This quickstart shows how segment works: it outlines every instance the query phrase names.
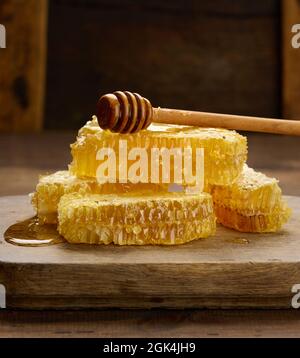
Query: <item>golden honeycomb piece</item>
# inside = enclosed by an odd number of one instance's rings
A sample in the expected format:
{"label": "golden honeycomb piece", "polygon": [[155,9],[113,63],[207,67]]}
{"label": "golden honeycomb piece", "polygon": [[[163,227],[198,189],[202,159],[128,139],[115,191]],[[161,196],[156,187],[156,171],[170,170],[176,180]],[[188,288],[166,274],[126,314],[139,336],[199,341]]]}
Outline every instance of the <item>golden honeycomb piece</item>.
{"label": "golden honeycomb piece", "polygon": [[58,231],[69,243],[108,244],[113,243],[119,245],[171,245],[182,244],[200,238],[205,238],[215,233],[216,221],[213,209],[212,197],[208,193],[194,194],[183,194],[175,193],[146,195],[140,194],[106,195],[93,194],[83,196],[79,194],[67,194],[62,197],[58,206]]}
{"label": "golden honeycomb piece", "polygon": [[[117,134],[100,128],[95,115],[92,121],[87,122],[85,126],[80,129],[76,142],[71,145],[71,149],[73,160],[69,168],[71,173],[79,177],[96,177],[100,162],[97,158],[97,154],[100,149],[109,148],[113,150],[116,155],[117,159],[119,159],[120,142],[126,141],[128,153],[133,148],[144,148],[147,152],[148,157],[150,159],[153,147],[159,149],[165,148],[170,150],[176,148],[189,148],[195,153],[196,149],[204,148],[204,189],[211,185],[230,185],[236,180],[242,171],[245,162],[247,157],[247,139],[234,131],[223,129],[203,128],[175,125],[153,124],[147,129],[134,134]],[[184,179],[186,174],[182,173],[183,185],[191,183]],[[171,178],[174,178],[174,165],[171,166]],[[160,183],[163,183],[160,172]],[[191,160],[195,161],[194,156]],[[193,161],[193,168],[195,164]]]}
{"label": "golden honeycomb piece", "polygon": [[262,173],[257,172],[245,165],[241,175],[235,183],[229,186],[211,186],[209,190],[213,197],[215,211],[218,221],[225,226],[243,232],[277,232],[289,218],[291,211],[282,198],[281,190],[276,179],[268,177]]}

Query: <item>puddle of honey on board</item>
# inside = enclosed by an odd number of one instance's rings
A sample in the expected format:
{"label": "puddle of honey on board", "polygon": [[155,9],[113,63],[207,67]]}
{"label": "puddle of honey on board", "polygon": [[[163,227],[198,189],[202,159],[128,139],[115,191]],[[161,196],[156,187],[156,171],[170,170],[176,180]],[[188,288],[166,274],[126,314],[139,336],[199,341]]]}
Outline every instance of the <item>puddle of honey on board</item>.
{"label": "puddle of honey on board", "polygon": [[5,241],[11,244],[19,246],[33,247],[46,246],[53,245],[65,242],[65,240],[58,233],[56,225],[46,224],[43,225],[39,224],[37,216],[24,221],[18,222],[9,227],[4,234]]}

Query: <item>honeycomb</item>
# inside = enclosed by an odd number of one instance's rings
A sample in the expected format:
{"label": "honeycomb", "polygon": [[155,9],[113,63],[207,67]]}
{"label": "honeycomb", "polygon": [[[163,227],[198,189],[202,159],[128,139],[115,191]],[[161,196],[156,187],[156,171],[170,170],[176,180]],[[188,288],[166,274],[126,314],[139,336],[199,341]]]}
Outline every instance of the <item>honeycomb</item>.
{"label": "honeycomb", "polygon": [[244,232],[274,232],[280,229],[290,216],[290,210],[282,198],[281,190],[276,179],[268,177],[262,173],[257,172],[245,165],[244,164],[243,172],[234,184],[227,186],[212,186],[209,191],[212,195],[216,214],[218,222],[229,228]]}
{"label": "honeycomb", "polygon": [[[209,185],[230,185],[236,180],[242,171],[245,162],[247,157],[247,142],[246,138],[233,131],[223,129],[203,128],[191,127],[175,125],[152,124],[148,129],[134,134],[118,134],[107,131],[103,131],[98,125],[97,118],[93,116],[93,120],[88,122],[84,127],[80,129],[76,142],[71,145],[71,149],[73,160],[69,168],[71,173],[79,177],[96,177],[98,167],[100,162],[96,158],[97,152],[102,148],[112,148],[118,157],[120,140],[126,140],[128,153],[133,148],[145,148],[150,159],[152,148],[165,148],[169,149],[176,148],[191,148],[195,152],[196,148],[204,148],[204,186],[205,190]],[[182,185],[192,184],[184,180],[184,175],[182,175],[183,179]],[[160,172],[159,182],[162,183],[162,177]],[[174,170],[171,174],[171,178],[174,178]],[[149,166],[148,171],[152,169]],[[171,169],[175,169],[173,165]]]}
{"label": "honeycomb", "polygon": [[83,196],[77,193],[64,195],[61,199],[58,206],[58,231],[69,243],[108,244],[113,243],[119,245],[173,245],[182,244],[200,238],[205,238],[215,233],[216,221],[214,213],[212,199],[208,193],[196,194],[181,194],[177,193],[145,195],[141,193],[134,194],[106,195],[92,194]]}
{"label": "honeycomb", "polygon": [[167,186],[156,184],[150,184],[136,183],[138,184],[126,183],[123,184],[119,183],[111,183],[99,184],[94,178],[78,178],[70,173],[69,171],[59,171],[52,174],[40,176],[35,192],[32,196],[32,203],[37,213],[37,215],[41,224],[57,224],[57,210],[58,204],[62,196],[66,194],[75,192],[83,194],[94,193],[102,194],[123,193],[136,192],[141,191],[145,193],[158,192],[165,192],[169,190]]}
{"label": "honeycomb", "polygon": [[[280,229],[290,216],[290,210],[285,203],[277,180],[255,171],[245,164],[247,153],[247,139],[233,131],[219,129],[153,124],[147,130],[132,134],[118,134],[100,129],[95,116],[79,132],[76,142],[70,146],[73,158],[68,171],[61,171],[41,177],[32,198],[32,203],[36,210],[40,224],[49,223],[58,224],[59,231],[70,243],[78,243],[132,245],[144,245],[148,244],[169,245],[181,244],[199,238],[207,237],[214,234],[216,218],[218,222],[227,227],[243,232],[274,232]],[[120,139],[127,140],[128,151],[135,147],[145,148],[149,156],[153,147],[170,149],[179,148],[204,148],[204,191],[184,192],[190,183],[183,182],[181,188],[183,192],[171,193],[168,184],[142,183],[99,183],[96,178],[99,162],[96,157],[98,150],[104,148],[112,148],[118,155]],[[176,167],[175,162],[171,164],[172,176]],[[118,173],[125,168],[116,166]]]}

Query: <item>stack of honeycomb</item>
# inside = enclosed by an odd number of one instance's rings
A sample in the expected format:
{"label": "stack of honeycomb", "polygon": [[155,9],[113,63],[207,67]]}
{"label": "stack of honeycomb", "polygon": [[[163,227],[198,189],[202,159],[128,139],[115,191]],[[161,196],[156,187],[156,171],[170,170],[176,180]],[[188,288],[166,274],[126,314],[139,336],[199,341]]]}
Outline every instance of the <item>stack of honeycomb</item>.
{"label": "stack of honeycomb", "polygon": [[[70,243],[82,243],[131,245],[154,244],[167,245],[184,243],[199,238],[214,235],[216,218],[223,225],[240,231],[253,232],[268,232],[278,230],[288,218],[289,211],[282,199],[277,181],[254,171],[245,165],[247,157],[247,139],[234,131],[222,129],[200,128],[169,125],[151,125],[148,129],[135,134],[117,134],[102,130],[98,125],[97,118],[93,117],[79,132],[76,142],[70,146],[73,159],[68,171],[62,171],[41,177],[32,198],[40,223],[49,223],[58,224],[59,231]],[[120,139],[127,140],[129,150],[134,147],[143,148],[150,154],[151,148],[204,148],[204,192],[192,193],[169,193],[167,184],[139,183],[106,183],[102,184],[97,181],[97,169],[99,165],[97,154],[100,148],[111,148],[118,154]]]}

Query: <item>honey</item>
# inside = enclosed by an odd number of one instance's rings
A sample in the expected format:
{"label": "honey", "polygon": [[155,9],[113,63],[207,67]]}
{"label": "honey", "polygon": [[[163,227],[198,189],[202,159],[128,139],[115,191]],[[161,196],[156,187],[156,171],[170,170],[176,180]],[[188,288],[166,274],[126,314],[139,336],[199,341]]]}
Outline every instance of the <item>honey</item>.
{"label": "honey", "polygon": [[[120,163],[120,154],[124,152],[120,147],[126,140],[126,153],[130,153],[132,150],[139,149],[147,152],[147,157],[152,158],[152,149],[160,150],[172,150],[176,148],[188,148],[194,153],[201,148],[204,152],[204,189],[211,185],[230,185],[236,180],[243,170],[243,166],[247,158],[247,139],[235,132],[223,129],[205,128],[200,128],[176,125],[163,125],[153,124],[146,130],[132,134],[122,134],[112,133],[101,129],[98,124],[97,118],[94,116],[92,121],[87,122],[85,126],[80,129],[75,143],[71,144],[71,152],[73,159],[69,167],[70,173],[78,177],[85,178],[97,178],[100,176],[98,171],[101,167],[103,158],[101,156],[102,150],[109,150],[110,156],[116,156],[116,163]],[[175,179],[175,174],[181,177],[183,185],[191,185],[190,180],[186,180],[185,176],[181,172],[183,166],[179,167],[173,163],[171,167],[170,177]],[[157,181],[161,184],[165,183],[162,169],[165,159],[160,155],[159,177]],[[124,165],[120,167],[116,165],[118,171],[117,177],[121,179],[123,175]],[[194,154],[191,163],[191,168],[196,168],[195,160],[198,156]],[[151,165],[151,160],[149,160],[148,174],[152,172]],[[172,161],[174,162],[174,155],[172,155]]]}
{"label": "honey", "polygon": [[236,182],[229,186],[213,186],[210,191],[212,195],[214,203],[214,207],[218,222],[225,226],[241,232],[274,232],[278,231],[290,216],[291,211],[282,197],[281,190],[276,179],[268,177],[262,173],[257,172],[245,165],[242,173]]}
{"label": "honey", "polygon": [[29,219],[14,224],[9,227],[4,234],[4,238],[7,243],[12,244],[18,246],[33,247],[48,246],[57,244],[65,242],[62,236],[59,235],[56,225],[45,224],[43,225],[39,224],[37,216]]}
{"label": "honey", "polygon": [[95,244],[140,245],[177,245],[201,238],[205,238],[215,234],[216,223],[211,196],[207,193],[189,194],[173,193],[144,195],[140,194],[112,195],[103,195],[95,194],[83,195],[75,194],[65,194],[61,199],[58,206],[58,230],[68,242],[75,244],[84,243]]}

